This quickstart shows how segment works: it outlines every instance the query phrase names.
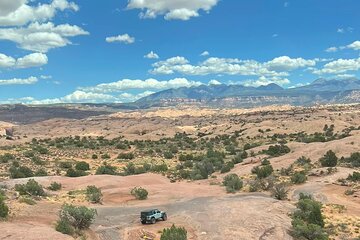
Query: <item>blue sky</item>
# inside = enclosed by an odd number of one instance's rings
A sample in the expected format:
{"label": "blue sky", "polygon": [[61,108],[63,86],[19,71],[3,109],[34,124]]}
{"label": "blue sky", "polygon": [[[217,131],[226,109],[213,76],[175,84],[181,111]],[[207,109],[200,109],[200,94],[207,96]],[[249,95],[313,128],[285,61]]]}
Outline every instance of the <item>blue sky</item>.
{"label": "blue sky", "polygon": [[359,77],[360,61],[360,23],[358,16],[360,0],[304,0],[300,1],[266,0],[125,0],[92,1],[86,0],[50,0],[46,1],[8,0],[0,0],[0,103],[31,103],[35,104],[85,102],[124,102],[133,101],[154,92],[169,88],[205,84],[241,84],[254,86],[265,85],[273,82],[285,87],[292,87],[307,84],[320,77],[331,78]]}

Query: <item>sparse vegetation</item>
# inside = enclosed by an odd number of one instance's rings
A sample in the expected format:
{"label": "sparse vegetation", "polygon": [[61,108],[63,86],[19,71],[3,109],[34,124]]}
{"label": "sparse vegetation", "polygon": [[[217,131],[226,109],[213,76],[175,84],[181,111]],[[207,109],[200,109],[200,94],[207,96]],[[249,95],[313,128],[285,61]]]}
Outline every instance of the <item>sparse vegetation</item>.
{"label": "sparse vegetation", "polygon": [[140,200],[144,200],[148,198],[148,191],[145,189],[141,187],[136,187],[132,189],[130,193],[137,199]]}
{"label": "sparse vegetation", "polygon": [[285,183],[277,183],[279,184],[275,184],[272,189],[272,195],[275,199],[280,200],[284,200],[286,199],[288,195],[289,189]]}
{"label": "sparse vegetation", "polygon": [[86,191],[86,197],[89,202],[94,203],[101,203],[102,199],[102,195],[103,197],[101,190],[95,186],[87,186]]}
{"label": "sparse vegetation", "polygon": [[33,179],[31,179],[25,184],[17,184],[15,185],[15,189],[20,195],[37,196],[44,196],[46,195],[44,190],[42,186],[37,182]]}
{"label": "sparse vegetation", "polygon": [[338,159],[338,158],[335,153],[331,150],[330,150],[319,160],[322,166],[325,167],[335,167],[337,165]]}
{"label": "sparse vegetation", "polygon": [[160,240],[187,240],[187,232],[185,228],[181,227],[177,227],[174,225],[172,225],[172,227],[164,229],[162,232]]}
{"label": "sparse vegetation", "polygon": [[223,181],[223,185],[226,187],[226,191],[229,193],[234,193],[238,191],[243,187],[243,183],[242,181],[237,174],[230,174],[226,176],[225,177]]}
{"label": "sparse vegetation", "polygon": [[61,184],[56,182],[52,182],[48,188],[49,190],[53,191],[57,191],[61,190],[62,186]]}
{"label": "sparse vegetation", "polygon": [[7,218],[9,213],[9,209],[5,202],[5,197],[6,199],[5,195],[2,194],[2,192],[0,192],[0,220],[6,219]]}

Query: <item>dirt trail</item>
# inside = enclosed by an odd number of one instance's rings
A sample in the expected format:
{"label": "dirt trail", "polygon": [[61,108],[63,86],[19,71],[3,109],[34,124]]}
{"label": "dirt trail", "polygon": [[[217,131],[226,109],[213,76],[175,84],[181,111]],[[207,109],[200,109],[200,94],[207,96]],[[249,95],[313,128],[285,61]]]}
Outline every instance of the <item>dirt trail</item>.
{"label": "dirt trail", "polygon": [[249,194],[243,194],[221,197],[210,197],[196,198],[191,200],[162,205],[152,206],[168,212],[169,217],[167,222],[160,222],[154,225],[142,225],[139,221],[139,212],[145,208],[139,207],[98,207],[98,216],[91,229],[96,232],[101,240],[107,240],[111,239],[118,240],[131,240],[126,233],[133,231],[138,231],[143,230],[155,233],[160,230],[173,224],[183,226],[191,233],[189,239],[208,240],[215,240],[232,239],[237,240],[246,239],[291,239],[287,232],[290,226],[290,220],[287,214],[294,207],[288,202],[283,202],[277,201],[264,194],[258,193],[253,193]]}

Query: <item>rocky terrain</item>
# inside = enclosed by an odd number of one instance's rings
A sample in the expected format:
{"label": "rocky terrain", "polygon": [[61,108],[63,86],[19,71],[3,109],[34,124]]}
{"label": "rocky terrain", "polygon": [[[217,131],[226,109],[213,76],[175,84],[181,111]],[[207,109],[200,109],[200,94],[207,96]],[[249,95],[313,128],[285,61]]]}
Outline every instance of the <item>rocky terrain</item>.
{"label": "rocky terrain", "polygon": [[[5,202],[11,211],[5,221],[0,222],[0,239],[80,239],[85,236],[89,239],[130,239],[159,239],[163,229],[174,225],[184,227],[187,231],[188,239],[296,239],[293,233],[292,217],[301,193],[311,194],[314,199],[322,203],[321,212],[324,218],[324,230],[330,239],[358,239],[360,235],[360,187],[357,181],[350,180],[349,176],[360,170],[360,159],[356,153],[360,152],[360,105],[328,105],[313,107],[274,106],[248,109],[168,108],[105,113],[88,117],[68,118],[59,116],[23,123],[9,119],[0,123],[0,134],[5,136],[4,129],[13,129],[11,138],[4,136],[0,139],[0,186],[6,197]],[[56,231],[59,210],[65,203],[97,209],[97,215],[89,229],[83,231],[81,236],[77,235],[69,236]],[[168,220],[142,226],[139,220],[140,210],[158,208],[168,213]],[[34,179],[45,188],[46,197],[31,196],[25,197],[16,190],[16,184],[26,184],[29,179]],[[230,173],[239,176],[242,182],[242,188],[230,194],[223,181]],[[85,189],[93,184],[103,192],[101,204],[88,202]],[[130,192],[135,187],[143,187],[149,194],[146,200],[137,200]],[[274,187],[285,183],[288,193],[281,200],[274,197]],[[321,160],[329,152],[336,154],[337,162],[333,167],[325,166]],[[263,178],[255,169],[270,166],[274,170]],[[55,192],[46,188],[55,182],[61,184],[62,188]],[[88,166],[85,170],[78,170],[79,161]],[[31,169],[20,176],[21,166]],[[299,180],[293,176],[300,175],[306,178]],[[205,176],[201,166],[207,166]]]}

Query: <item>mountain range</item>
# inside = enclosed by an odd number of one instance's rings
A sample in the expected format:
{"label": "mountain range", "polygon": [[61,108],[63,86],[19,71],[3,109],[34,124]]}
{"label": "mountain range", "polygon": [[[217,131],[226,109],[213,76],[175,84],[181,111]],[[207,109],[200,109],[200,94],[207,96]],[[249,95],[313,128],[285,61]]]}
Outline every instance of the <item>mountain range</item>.
{"label": "mountain range", "polygon": [[247,107],[262,106],[278,104],[285,104],[309,106],[319,104],[348,103],[356,103],[360,102],[360,80],[356,78],[340,79],[329,79],[320,78],[305,86],[290,88],[283,88],[276,84],[272,83],[265,86],[254,87],[241,85],[227,85],[223,84],[215,85],[202,85],[194,87],[185,87],[161,91],[140,99],[131,105],[138,108],[158,107],[188,105],[193,105],[219,107]]}

